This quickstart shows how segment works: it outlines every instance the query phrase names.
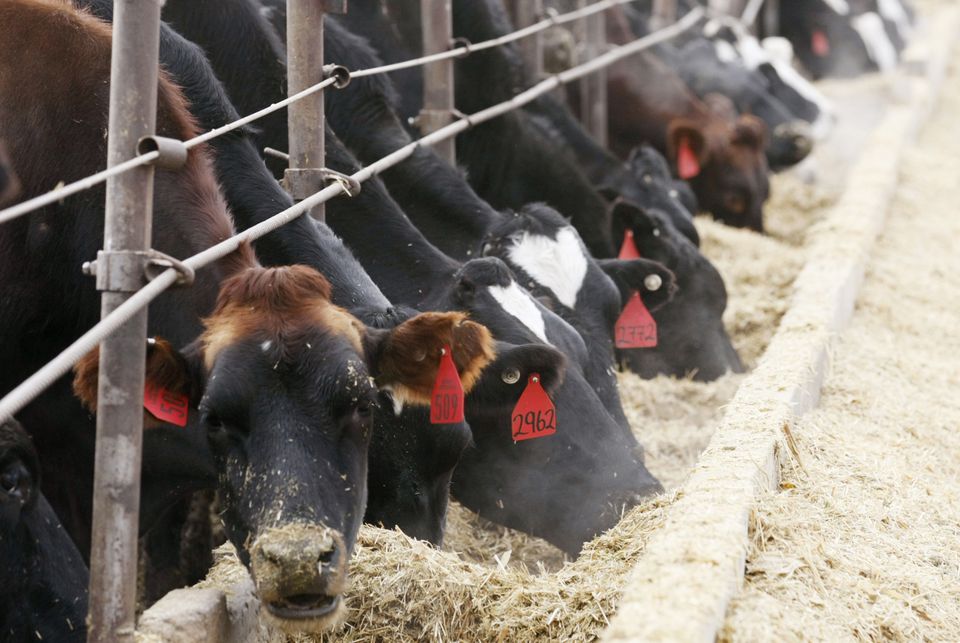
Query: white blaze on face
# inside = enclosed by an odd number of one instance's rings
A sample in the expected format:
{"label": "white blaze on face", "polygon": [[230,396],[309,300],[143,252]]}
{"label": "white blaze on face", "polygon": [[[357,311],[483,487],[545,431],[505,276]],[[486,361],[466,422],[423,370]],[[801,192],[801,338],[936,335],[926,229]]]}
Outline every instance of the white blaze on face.
{"label": "white blaze on face", "polygon": [[897,63],[897,53],[886,32],[881,17],[875,13],[869,12],[852,18],[852,25],[864,42],[870,59],[875,62],[881,72],[888,72],[893,70]]}
{"label": "white blaze on face", "polygon": [[901,38],[907,40],[912,30],[908,15],[900,0],[878,0],[878,8],[881,16],[887,20],[894,23]]}
{"label": "white blaze on face", "polygon": [[540,311],[528,293],[521,289],[516,282],[512,281],[509,285],[504,287],[498,286],[487,287],[491,295],[500,305],[503,309],[522,323],[538,337],[545,342],[549,343],[546,336],[544,319]]}
{"label": "white blaze on face", "polygon": [[556,239],[524,232],[521,239],[507,250],[510,261],[521,268],[537,282],[552,291],[560,302],[569,308],[574,308],[588,269],[588,262],[578,235],[570,226],[559,229]]}

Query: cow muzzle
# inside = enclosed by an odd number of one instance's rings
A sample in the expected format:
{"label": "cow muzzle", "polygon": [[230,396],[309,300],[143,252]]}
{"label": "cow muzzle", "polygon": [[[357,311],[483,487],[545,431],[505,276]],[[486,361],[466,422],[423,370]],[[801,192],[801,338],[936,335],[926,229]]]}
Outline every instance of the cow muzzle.
{"label": "cow muzzle", "polygon": [[348,556],[342,535],[337,531],[318,524],[295,523],[267,529],[258,536],[250,550],[250,569],[267,619],[284,630],[291,632],[317,632],[331,628],[338,623],[343,613],[342,591],[346,588]]}

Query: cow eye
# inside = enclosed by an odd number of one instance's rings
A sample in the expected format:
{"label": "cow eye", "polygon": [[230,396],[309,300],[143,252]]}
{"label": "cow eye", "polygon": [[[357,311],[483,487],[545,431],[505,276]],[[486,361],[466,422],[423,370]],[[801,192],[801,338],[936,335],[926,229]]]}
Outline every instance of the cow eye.
{"label": "cow eye", "polygon": [[373,406],[374,406],[370,400],[362,399],[358,401],[356,408],[356,412],[360,417],[362,419],[366,419],[371,417],[373,412]]}
{"label": "cow eye", "polygon": [[0,474],[0,487],[7,494],[20,498],[22,502],[26,502],[31,484],[31,476],[29,472],[23,465],[18,462],[12,464],[7,466]]}
{"label": "cow eye", "polygon": [[208,411],[203,414],[202,419],[204,424],[210,432],[214,432],[222,430],[224,428],[224,424],[220,417],[216,413]]}

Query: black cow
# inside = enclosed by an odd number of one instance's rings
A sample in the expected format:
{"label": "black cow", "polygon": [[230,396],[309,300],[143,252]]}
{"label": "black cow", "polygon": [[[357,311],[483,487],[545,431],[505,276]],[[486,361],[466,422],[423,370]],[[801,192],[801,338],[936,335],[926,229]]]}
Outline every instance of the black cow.
{"label": "black cow", "polygon": [[0,592],[0,638],[6,641],[43,641],[81,642],[86,640],[86,627],[88,574],[82,558],[40,490],[41,474],[38,458],[30,438],[14,420],[0,424],[0,575],[4,580]]}
{"label": "black cow", "polygon": [[[429,400],[441,347],[458,345],[457,362],[468,387],[491,354],[488,331],[458,315],[419,315],[390,330],[371,329],[330,301],[330,284],[311,267],[262,268],[245,246],[197,275],[194,287],[162,297],[152,311],[151,328],[187,347],[180,351],[158,341],[146,381],[175,398],[190,421],[206,429],[224,494],[226,531],[245,562],[249,562],[266,611],[297,628],[321,626],[337,617],[349,556],[363,514],[370,424],[378,387],[402,391],[415,404]],[[28,199],[61,180],[70,181],[99,169],[104,158],[111,36],[109,26],[71,7],[32,0],[15,0],[0,5],[0,136],[6,140]],[[4,392],[49,359],[98,318],[99,307],[93,284],[79,273],[78,266],[102,247],[103,189],[80,194],[0,228],[0,287],[4,291],[0,319],[7,335],[2,347]],[[154,247],[174,256],[188,256],[235,232],[204,149],[195,149],[180,171],[157,170],[154,194]],[[157,132],[185,140],[197,132],[178,89],[164,76],[159,85]],[[86,405],[95,406],[96,360],[88,357],[78,369],[76,387]],[[403,367],[423,353],[434,357],[416,374]],[[63,56],[74,62],[67,73],[62,64]],[[74,456],[93,464],[80,450]]]}

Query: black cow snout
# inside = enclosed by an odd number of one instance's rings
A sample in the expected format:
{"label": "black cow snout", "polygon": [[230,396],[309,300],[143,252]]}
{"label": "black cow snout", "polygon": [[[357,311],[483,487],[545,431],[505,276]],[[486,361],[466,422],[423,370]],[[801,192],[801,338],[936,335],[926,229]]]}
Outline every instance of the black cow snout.
{"label": "black cow snout", "polygon": [[320,631],[336,624],[342,613],[341,593],[345,590],[347,574],[347,554],[342,535],[335,530],[316,524],[295,523],[271,528],[262,533],[252,545],[250,567],[261,602],[268,616],[284,629],[290,631]]}

